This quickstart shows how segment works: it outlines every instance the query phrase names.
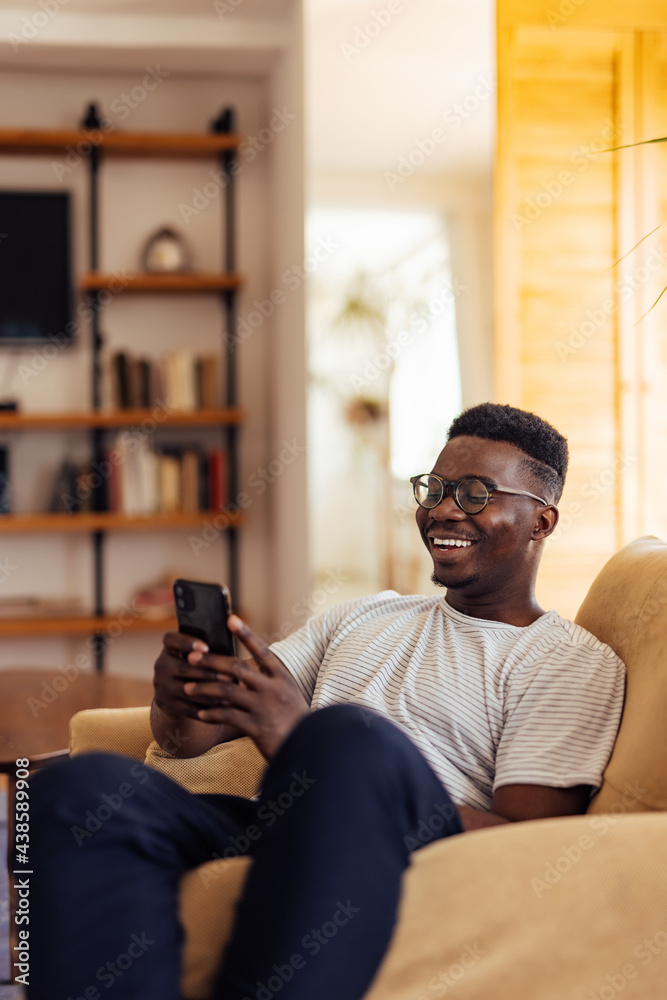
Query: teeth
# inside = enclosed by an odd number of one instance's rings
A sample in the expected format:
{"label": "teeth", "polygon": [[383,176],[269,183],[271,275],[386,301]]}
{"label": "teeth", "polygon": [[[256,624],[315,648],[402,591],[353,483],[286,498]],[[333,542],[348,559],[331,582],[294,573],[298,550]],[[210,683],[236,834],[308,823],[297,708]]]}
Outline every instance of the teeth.
{"label": "teeth", "polygon": [[439,547],[470,547],[473,542],[459,539],[447,539],[433,538],[433,543]]}

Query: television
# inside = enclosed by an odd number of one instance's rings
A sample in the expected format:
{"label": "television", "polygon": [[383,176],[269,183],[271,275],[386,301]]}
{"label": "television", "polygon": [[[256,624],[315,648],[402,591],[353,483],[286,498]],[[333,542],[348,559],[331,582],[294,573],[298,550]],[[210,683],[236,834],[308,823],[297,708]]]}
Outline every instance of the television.
{"label": "television", "polygon": [[72,321],[71,214],[70,193],[64,192],[0,191],[0,345],[27,346],[57,338],[59,345],[71,340],[76,326]]}

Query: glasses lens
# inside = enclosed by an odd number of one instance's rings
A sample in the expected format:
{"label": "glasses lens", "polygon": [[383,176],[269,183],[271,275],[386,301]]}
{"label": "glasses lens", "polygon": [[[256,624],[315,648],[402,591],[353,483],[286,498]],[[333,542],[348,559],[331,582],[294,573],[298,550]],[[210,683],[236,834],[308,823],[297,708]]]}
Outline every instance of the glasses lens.
{"label": "glasses lens", "polygon": [[488,500],[489,493],[485,484],[481,480],[471,478],[462,480],[457,487],[457,498],[461,507],[465,512],[473,514],[482,510],[485,506]]}
{"label": "glasses lens", "polygon": [[435,507],[441,501],[443,494],[443,486],[439,479],[433,476],[427,475],[423,475],[416,480],[414,484],[414,494],[415,498],[420,505],[427,508]]}

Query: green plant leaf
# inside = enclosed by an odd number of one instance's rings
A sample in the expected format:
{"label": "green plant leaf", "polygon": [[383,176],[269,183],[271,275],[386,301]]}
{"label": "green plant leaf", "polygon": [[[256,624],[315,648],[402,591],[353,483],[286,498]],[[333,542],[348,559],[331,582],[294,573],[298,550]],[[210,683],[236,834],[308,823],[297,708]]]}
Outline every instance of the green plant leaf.
{"label": "green plant leaf", "polygon": [[603,151],[604,152],[609,152],[633,148],[644,145],[649,144],[662,143],[667,142],[667,137],[661,137],[632,143],[611,148]]}
{"label": "green plant leaf", "polygon": [[612,265],[606,270],[610,270],[617,266],[618,264],[628,256],[646,239],[658,230],[664,223],[660,223],[656,228],[647,234],[632,248],[628,251]]}
{"label": "green plant leaf", "polygon": [[637,326],[655,307],[667,290],[667,286],[665,286],[658,297],[650,307],[636,322],[633,326]]}

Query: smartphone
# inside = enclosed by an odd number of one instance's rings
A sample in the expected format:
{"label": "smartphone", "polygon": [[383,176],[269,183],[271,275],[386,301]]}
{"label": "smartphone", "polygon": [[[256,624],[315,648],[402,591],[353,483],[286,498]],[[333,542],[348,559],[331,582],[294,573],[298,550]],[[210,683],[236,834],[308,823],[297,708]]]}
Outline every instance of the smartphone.
{"label": "smartphone", "polygon": [[215,584],[178,579],[173,586],[179,632],[198,638],[207,643],[211,652],[220,655],[235,657],[235,648],[234,637],[227,627],[227,619],[231,612],[230,594],[227,587]]}

